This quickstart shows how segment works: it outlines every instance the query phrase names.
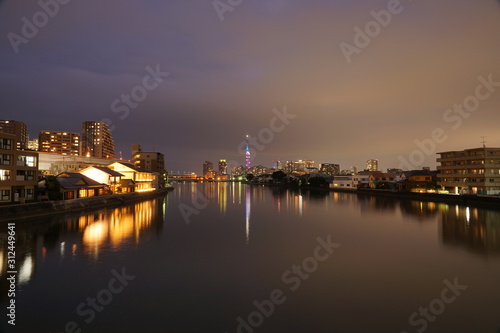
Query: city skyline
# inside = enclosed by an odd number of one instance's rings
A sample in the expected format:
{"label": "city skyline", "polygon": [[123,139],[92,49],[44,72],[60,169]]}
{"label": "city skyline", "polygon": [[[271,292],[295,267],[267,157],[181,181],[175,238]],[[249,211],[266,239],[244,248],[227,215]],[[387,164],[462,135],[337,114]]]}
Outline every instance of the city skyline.
{"label": "city skyline", "polygon": [[[2,2],[0,6],[0,32],[5,36],[0,43],[2,89],[4,97],[0,102],[1,118],[22,121],[27,124],[32,139],[41,130],[79,132],[81,120],[109,121],[117,152],[122,151],[128,160],[131,144],[140,143],[146,150],[164,152],[168,170],[200,171],[202,161],[235,160],[244,165],[245,157],[238,149],[246,134],[259,139],[261,149],[252,154],[252,165],[271,165],[276,160],[312,159],[320,163],[338,163],[344,170],[355,164],[361,169],[367,159],[377,158],[381,169],[396,168],[402,163],[400,159],[420,161],[415,167],[428,166],[435,169],[437,152],[479,147],[484,135],[489,147],[500,147],[497,125],[500,118],[500,76],[498,64],[500,45],[493,42],[500,27],[500,3],[492,0],[475,2],[447,0],[435,3],[401,1],[398,6],[389,8],[389,1],[373,1],[353,4],[317,0],[298,5],[276,0],[263,3],[245,2],[222,14],[215,9],[211,1],[179,1],[139,3],[123,1],[70,3],[59,6],[56,14],[31,37],[23,37],[23,16],[29,21],[43,8],[37,3]],[[12,33],[25,38],[26,42],[12,44]],[[273,122],[278,112],[295,117]]]}

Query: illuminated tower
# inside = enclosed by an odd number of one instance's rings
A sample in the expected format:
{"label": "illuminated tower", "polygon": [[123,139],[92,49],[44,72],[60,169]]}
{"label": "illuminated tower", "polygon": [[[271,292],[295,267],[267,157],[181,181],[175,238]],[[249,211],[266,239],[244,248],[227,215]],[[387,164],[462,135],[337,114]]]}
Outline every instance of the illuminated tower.
{"label": "illuminated tower", "polygon": [[245,153],[246,159],[246,168],[250,168],[251,166],[251,154],[249,148],[249,137],[250,136],[246,135],[246,155]]}

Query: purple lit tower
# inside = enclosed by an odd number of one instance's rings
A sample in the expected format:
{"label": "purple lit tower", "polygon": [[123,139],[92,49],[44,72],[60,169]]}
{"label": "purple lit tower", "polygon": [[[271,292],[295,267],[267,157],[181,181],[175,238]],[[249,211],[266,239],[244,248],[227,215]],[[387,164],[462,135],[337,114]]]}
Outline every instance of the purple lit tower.
{"label": "purple lit tower", "polygon": [[251,166],[251,154],[249,148],[249,135],[246,135],[246,154],[245,152],[246,160],[246,168],[248,168],[248,170]]}

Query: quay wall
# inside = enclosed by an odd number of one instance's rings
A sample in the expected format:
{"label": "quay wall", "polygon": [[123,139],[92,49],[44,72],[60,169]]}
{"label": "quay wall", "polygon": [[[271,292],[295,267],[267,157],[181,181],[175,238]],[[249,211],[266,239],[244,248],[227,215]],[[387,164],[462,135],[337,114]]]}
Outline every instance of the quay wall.
{"label": "quay wall", "polygon": [[174,188],[165,188],[158,190],[139,193],[137,192],[122,194],[99,196],[69,200],[47,201],[32,203],[0,206],[0,222],[11,222],[18,221],[35,217],[70,212],[74,212],[97,209],[106,207],[115,206],[146,200],[164,195]]}

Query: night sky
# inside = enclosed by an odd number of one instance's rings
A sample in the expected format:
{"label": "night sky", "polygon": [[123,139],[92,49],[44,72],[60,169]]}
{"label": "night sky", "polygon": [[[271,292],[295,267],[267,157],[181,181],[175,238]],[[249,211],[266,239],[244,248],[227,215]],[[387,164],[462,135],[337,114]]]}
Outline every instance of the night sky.
{"label": "night sky", "polygon": [[[221,0],[218,13],[211,0],[59,0],[58,9],[53,5],[55,0],[45,0],[52,15],[40,14],[42,7],[37,1],[3,0],[0,4],[0,119],[20,120],[27,124],[31,137],[37,137],[40,130],[81,131],[81,121],[105,119],[111,123],[117,151],[130,158],[130,144],[139,143],[144,149],[164,152],[168,171],[200,171],[204,160],[216,162],[222,158],[245,163],[237,148],[247,134],[267,133],[276,109],[296,116],[261,149],[252,163],[271,166],[273,160],[304,159],[340,164],[343,170],[355,164],[362,169],[367,158],[378,158],[383,169],[400,166],[399,155],[407,159],[418,147],[414,140],[427,141],[428,154],[420,166],[436,167],[435,152],[478,147],[484,135],[488,146],[500,147],[500,2],[496,0],[406,0],[397,5],[396,1],[362,0],[253,1]],[[140,99],[133,107],[120,100],[122,95],[130,95],[133,90]],[[439,142],[433,148],[429,141],[435,128],[440,128]],[[446,111],[467,101],[472,111]],[[35,20],[40,27],[36,33],[23,26]],[[164,72],[156,79],[149,77],[147,68]],[[495,83],[480,88],[480,76]],[[378,23],[370,11],[381,12],[379,18],[385,27]],[[355,35],[369,28],[367,39]],[[480,91],[481,103],[475,103],[476,90]]]}

